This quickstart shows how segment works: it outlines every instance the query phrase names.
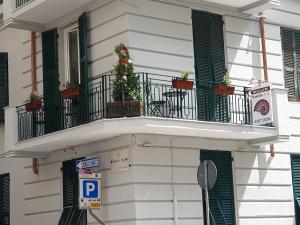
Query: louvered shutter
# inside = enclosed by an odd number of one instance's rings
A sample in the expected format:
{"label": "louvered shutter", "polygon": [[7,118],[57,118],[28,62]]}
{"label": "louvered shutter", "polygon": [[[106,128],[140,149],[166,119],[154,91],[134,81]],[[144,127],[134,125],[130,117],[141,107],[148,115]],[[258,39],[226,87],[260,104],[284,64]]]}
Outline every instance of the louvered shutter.
{"label": "louvered shutter", "polygon": [[[217,182],[213,188],[209,192],[211,216],[211,225],[235,225],[235,216],[234,195],[233,186],[232,163],[231,152],[221,151],[201,150],[200,155],[201,163],[205,160],[210,160],[214,162],[217,168],[218,172]],[[203,207],[205,210],[205,201],[204,201]],[[203,194],[203,200],[205,200],[204,193]]]}
{"label": "louvered shutter", "polygon": [[53,29],[42,33],[43,72],[43,82],[44,96],[45,116],[44,114],[45,122],[45,133],[50,133],[62,129],[62,107],[63,103],[60,95],[59,84],[58,61],[58,48],[57,37],[58,39],[57,29]]}
{"label": "louvered shutter", "polygon": [[10,223],[10,179],[9,174],[3,174],[5,175],[0,175],[0,225],[9,225]]}
{"label": "louvered shutter", "polygon": [[63,168],[62,172],[63,174],[63,205],[64,209],[59,222],[59,225],[80,225],[78,224],[82,225],[86,224],[86,211],[78,209],[79,186],[78,172],[76,170],[76,160],[80,160],[78,159],[73,159],[75,160],[71,160],[65,161],[63,163]]}
{"label": "louvered shutter", "polygon": [[300,223],[300,155],[291,155],[291,159],[292,177],[293,186],[294,198],[295,216],[296,220],[296,224],[299,225]]}
{"label": "louvered shutter", "polygon": [[194,53],[196,77],[198,111],[198,117],[200,120],[219,121],[223,121],[228,120],[228,110],[227,97],[219,96],[215,96],[213,90],[214,86],[213,83],[218,82],[222,82],[226,71],[225,64],[224,48],[223,25],[222,16],[193,10],[192,12],[193,28]]}
{"label": "louvered shutter", "polygon": [[4,107],[8,106],[8,101],[9,97],[8,90],[8,54],[6,53],[0,53],[0,124],[4,122]]}
{"label": "louvered shutter", "polygon": [[295,62],[294,41],[294,34],[292,30],[281,28],[282,46],[283,54],[284,72],[285,86],[288,90],[288,96],[290,100],[295,100],[296,96],[297,96],[296,89],[296,82],[295,76],[296,72],[295,68],[296,64]]}
{"label": "louvered shutter", "polygon": [[80,97],[81,101],[81,118],[82,122],[88,122],[89,120],[89,105],[88,100],[89,102],[88,95],[88,68],[87,47],[87,18],[86,13],[83,13],[79,18],[78,22],[79,26],[79,39],[80,59],[80,69],[81,89]]}

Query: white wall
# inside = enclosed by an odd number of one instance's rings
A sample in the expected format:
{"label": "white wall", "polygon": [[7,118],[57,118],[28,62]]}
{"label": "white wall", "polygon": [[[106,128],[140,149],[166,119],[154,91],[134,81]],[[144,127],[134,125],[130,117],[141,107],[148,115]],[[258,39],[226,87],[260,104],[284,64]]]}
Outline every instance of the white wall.
{"label": "white wall", "polygon": [[[62,191],[62,174],[61,169],[63,161],[81,157],[96,156],[100,158],[103,181],[102,185],[103,193],[103,209],[93,211],[107,224],[113,224],[117,223],[121,225],[134,224],[133,221],[135,218],[134,189],[133,168],[129,167],[129,171],[119,172],[115,172],[110,170],[111,155],[113,151],[128,149],[129,163],[132,163],[132,155],[130,135],[116,138],[92,144],[82,146],[71,149],[62,150],[54,152],[49,158],[39,161],[39,175],[37,176],[32,173],[32,165],[28,162],[24,168],[24,215],[25,219],[24,222],[18,224],[34,225],[38,224],[43,225],[50,225],[57,224],[62,211],[63,198]],[[88,220],[89,224],[96,224],[94,219],[88,215]]]}
{"label": "white wall", "polygon": [[[172,185],[174,189],[174,193],[178,198],[178,214],[179,224],[203,224],[202,194],[197,182],[196,174],[199,163],[200,151],[201,147],[206,142],[201,142],[195,138],[183,138],[166,136],[136,135],[137,144],[133,151],[133,164],[135,187],[137,222],[139,224],[173,224],[174,215],[173,212],[173,198]],[[262,225],[275,224],[281,224],[290,225],[294,224],[294,207],[290,166],[290,156],[287,154],[277,153],[275,157],[271,158],[267,149],[254,148],[250,149],[246,148],[239,152],[232,150],[234,184],[237,224],[243,225],[258,224]],[[151,143],[153,147],[143,147],[142,143]]]}

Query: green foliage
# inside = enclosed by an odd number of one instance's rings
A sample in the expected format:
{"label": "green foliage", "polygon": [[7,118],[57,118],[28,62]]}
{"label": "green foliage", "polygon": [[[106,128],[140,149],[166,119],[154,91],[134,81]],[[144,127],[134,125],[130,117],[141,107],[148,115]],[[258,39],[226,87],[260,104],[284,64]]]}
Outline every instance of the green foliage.
{"label": "green foliage", "polygon": [[64,85],[63,83],[64,88],[66,89],[70,88],[74,88],[78,87],[78,84],[69,82],[67,80],[67,83],[66,81]]}
{"label": "green foliage", "polygon": [[28,101],[33,101],[38,99],[39,98],[37,94],[33,92],[31,93],[30,93]]}
{"label": "green foliage", "polygon": [[116,76],[116,78],[114,82],[113,95],[114,101],[119,101],[126,100],[124,101],[136,100],[140,100],[141,98],[141,90],[139,82],[139,77],[134,74],[134,71],[132,62],[129,54],[128,49],[124,44],[120,43],[119,45],[115,47],[114,51],[118,57],[118,62],[114,67],[113,71],[112,71]]}
{"label": "green foliage", "polygon": [[183,80],[188,80],[188,79],[190,76],[190,72],[187,70],[185,70],[181,72],[181,76]]}
{"label": "green foliage", "polygon": [[227,73],[224,75],[223,82],[225,85],[229,85],[231,82],[228,74]]}

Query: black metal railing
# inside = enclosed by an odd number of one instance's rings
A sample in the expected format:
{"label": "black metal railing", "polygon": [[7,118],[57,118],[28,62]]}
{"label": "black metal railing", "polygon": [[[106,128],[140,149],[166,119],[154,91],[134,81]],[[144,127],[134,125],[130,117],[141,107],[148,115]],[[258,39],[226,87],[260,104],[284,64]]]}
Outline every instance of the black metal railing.
{"label": "black metal railing", "polygon": [[24,5],[30,1],[32,0],[16,0],[16,8],[18,8]]}
{"label": "black metal railing", "polygon": [[209,82],[199,82],[195,84],[192,90],[188,90],[176,89],[172,87],[172,77],[154,74],[142,73],[135,74],[139,78],[141,101],[127,101],[113,102],[113,93],[115,76],[111,75],[104,75],[96,79],[91,79],[86,87],[80,87],[80,95],[71,99],[64,99],[61,93],[54,94],[50,96],[45,96],[41,98],[42,106],[38,109],[27,111],[24,105],[17,107],[18,117],[18,125],[19,141],[26,140],[35,137],[87,123],[104,118],[108,118],[136,116],[145,116],[207,121],[227,123],[246,124],[250,124],[251,118],[249,90],[245,87],[235,86],[235,91],[233,95],[226,96],[215,93],[214,89],[217,84]]}

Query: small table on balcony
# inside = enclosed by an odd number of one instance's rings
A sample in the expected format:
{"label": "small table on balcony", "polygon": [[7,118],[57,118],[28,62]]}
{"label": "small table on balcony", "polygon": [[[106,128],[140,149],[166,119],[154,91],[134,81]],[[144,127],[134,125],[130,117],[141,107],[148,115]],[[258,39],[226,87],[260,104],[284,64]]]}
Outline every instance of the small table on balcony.
{"label": "small table on balcony", "polygon": [[184,99],[184,98],[187,94],[187,92],[181,89],[172,89],[168,91],[163,93],[163,96],[165,96],[170,110],[169,117],[171,114],[173,118],[174,116],[174,115],[177,111],[177,116],[178,118],[182,118],[183,114],[182,110],[183,108],[182,103]]}

